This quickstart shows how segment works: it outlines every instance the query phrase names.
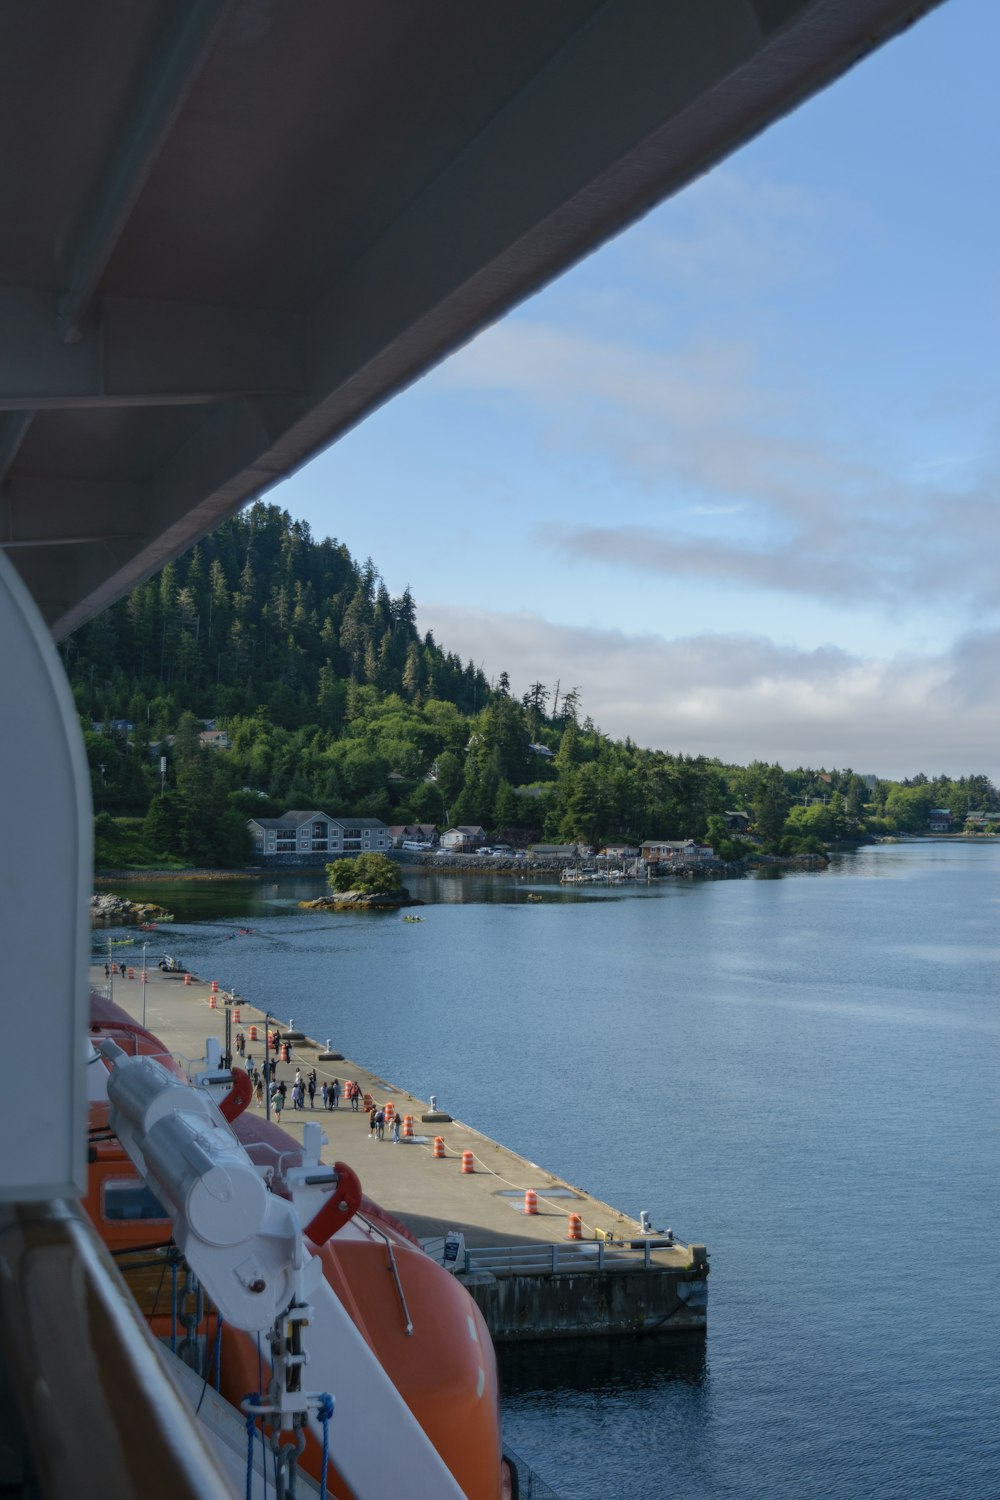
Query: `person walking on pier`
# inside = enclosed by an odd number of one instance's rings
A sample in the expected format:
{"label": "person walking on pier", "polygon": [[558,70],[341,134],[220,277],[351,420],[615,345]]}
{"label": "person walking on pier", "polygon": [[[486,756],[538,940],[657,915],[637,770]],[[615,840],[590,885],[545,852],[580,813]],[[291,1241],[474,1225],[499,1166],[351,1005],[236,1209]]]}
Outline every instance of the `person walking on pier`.
{"label": "person walking on pier", "polygon": [[359,1110],[361,1097],[360,1085],[356,1081],[352,1081],[351,1086],[352,1091],[351,1096],[352,1109],[356,1112]]}
{"label": "person walking on pier", "polygon": [[339,1109],[340,1084],[338,1079],[334,1078],[329,1090],[329,1108],[335,1110]]}
{"label": "person walking on pier", "polygon": [[398,1112],[394,1114],[392,1125],[392,1144],[400,1143],[400,1116]]}
{"label": "person walking on pier", "polygon": [[307,1091],[309,1096],[310,1108],[314,1109],[314,1103],[317,1086],[317,1076],[314,1068],[308,1075]]}
{"label": "person walking on pier", "polygon": [[376,1133],[376,1128],[377,1106],[373,1101],[369,1111],[370,1129],[370,1136],[374,1137]]}
{"label": "person walking on pier", "polygon": [[385,1114],[384,1106],[380,1106],[376,1112],[375,1117],[375,1123],[377,1135],[377,1139],[381,1142],[384,1138]]}

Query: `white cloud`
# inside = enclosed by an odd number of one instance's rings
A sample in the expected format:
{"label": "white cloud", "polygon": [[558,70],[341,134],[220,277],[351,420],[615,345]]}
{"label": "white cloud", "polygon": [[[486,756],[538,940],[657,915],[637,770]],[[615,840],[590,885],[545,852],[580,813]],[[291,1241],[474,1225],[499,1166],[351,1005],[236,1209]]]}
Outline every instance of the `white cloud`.
{"label": "white cloud", "polygon": [[1000,780],[1000,632],[969,635],[941,655],[900,656],[886,661],[857,657],[830,646],[808,652],[750,635],[700,635],[672,640],[652,635],[632,637],[618,631],[556,625],[533,613],[504,614],[440,604],[420,607],[420,624],[463,657],[483,662],[488,677],[507,670],[518,693],[535,680],[581,687],[582,706],[607,734],[668,751],[712,755],[740,765],[758,758],[787,765],[838,766],[890,776],[983,771]]}

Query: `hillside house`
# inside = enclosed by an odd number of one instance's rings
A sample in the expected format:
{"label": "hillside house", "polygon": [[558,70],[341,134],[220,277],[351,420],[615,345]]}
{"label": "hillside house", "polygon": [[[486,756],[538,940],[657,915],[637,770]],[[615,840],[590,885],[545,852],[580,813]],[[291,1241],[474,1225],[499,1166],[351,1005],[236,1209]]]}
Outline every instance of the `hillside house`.
{"label": "hillside house", "polygon": [[952,813],[950,809],[931,809],[929,813],[928,826],[930,833],[950,833],[952,829]]}

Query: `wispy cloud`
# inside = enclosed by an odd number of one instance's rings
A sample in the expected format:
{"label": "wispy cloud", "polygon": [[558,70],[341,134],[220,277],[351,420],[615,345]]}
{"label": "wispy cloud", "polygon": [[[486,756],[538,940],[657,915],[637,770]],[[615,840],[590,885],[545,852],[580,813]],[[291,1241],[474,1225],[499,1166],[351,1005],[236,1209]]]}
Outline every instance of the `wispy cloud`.
{"label": "wispy cloud", "polygon": [[[634,571],[717,581],[850,603],[862,598],[889,606],[918,608],[930,599],[975,612],[1000,608],[1000,582],[991,558],[1000,544],[1000,508],[994,500],[999,465],[995,454],[981,454],[979,475],[960,488],[928,473],[920,480],[897,473],[892,456],[843,418],[843,429],[811,407],[805,391],[790,396],[768,388],[749,347],[715,344],[664,352],[568,334],[543,325],[514,320],[483,335],[452,361],[444,378],[450,385],[507,392],[551,415],[553,439],[580,454],[599,452],[644,484],[659,513],[655,523],[610,527],[551,521],[539,535],[557,553]],[[732,516],[729,527],[707,522]]]}
{"label": "wispy cloud", "polygon": [[844,766],[891,776],[946,770],[958,774],[982,769],[996,778],[1000,772],[1000,631],[970,634],[941,655],[899,656],[886,661],[856,656],[832,647],[803,651],[752,635],[699,635],[678,639],[557,625],[531,613],[505,614],[438,604],[421,606],[421,623],[463,656],[483,662],[488,676],[507,670],[521,691],[533,680],[581,686],[583,708],[608,734],[676,752],[703,753],[742,765],[757,757],[789,765]]}

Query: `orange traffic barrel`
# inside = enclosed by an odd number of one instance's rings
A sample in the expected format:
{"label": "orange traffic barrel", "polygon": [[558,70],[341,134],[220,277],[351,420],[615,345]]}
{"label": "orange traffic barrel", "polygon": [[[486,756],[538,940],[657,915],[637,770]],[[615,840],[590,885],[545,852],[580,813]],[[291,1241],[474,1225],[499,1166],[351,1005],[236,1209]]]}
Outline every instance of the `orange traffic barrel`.
{"label": "orange traffic barrel", "polygon": [[572,1212],[569,1216],[567,1234],[566,1238],[571,1241],[577,1241],[582,1240],[582,1219],[580,1215]]}
{"label": "orange traffic barrel", "polygon": [[538,1196],[536,1190],[528,1189],[524,1195],[524,1204],[523,1213],[530,1215],[536,1215],[538,1212]]}
{"label": "orange traffic barrel", "polygon": [[257,1041],[258,1037],[257,1027],[254,1025],[249,1026],[249,1039],[252,1041]]}
{"label": "orange traffic barrel", "polygon": [[148,971],[144,969],[140,972],[140,977],[143,982],[146,982],[148,978]]}
{"label": "orange traffic barrel", "polygon": [[370,1111],[374,1102],[371,1093],[365,1092],[363,1096],[363,1107],[365,1112]]}
{"label": "orange traffic barrel", "polygon": [[289,1050],[287,1044],[282,1044],[280,1050],[280,1060],[284,1062],[289,1062]]}
{"label": "orange traffic barrel", "polygon": [[443,1137],[435,1135],[433,1147],[433,1156],[437,1159],[442,1159],[446,1156],[445,1147],[445,1141]]}
{"label": "orange traffic barrel", "polygon": [[413,1125],[413,1116],[409,1114],[403,1116],[401,1133],[403,1137],[412,1138],[414,1134]]}
{"label": "orange traffic barrel", "polygon": [[391,1100],[386,1102],[384,1107],[385,1113],[385,1120],[386,1124],[391,1124],[395,1114],[395,1108],[393,1103]]}
{"label": "orange traffic barrel", "polygon": [[189,986],[193,983],[189,972],[184,974],[183,985],[185,986]]}
{"label": "orange traffic barrel", "polygon": [[232,1012],[232,1018],[235,1023],[239,1024],[241,1021],[241,1012],[239,1008],[234,1008]]}
{"label": "orange traffic barrel", "polygon": [[216,979],[211,982],[211,992],[216,993],[219,988],[219,983]]}
{"label": "orange traffic barrel", "polygon": [[135,980],[135,970],[133,967],[129,967],[127,971],[127,976],[129,980]]}
{"label": "orange traffic barrel", "polygon": [[209,1004],[210,1008],[217,1009],[217,999],[216,994],[212,993],[209,998]]}
{"label": "orange traffic barrel", "polygon": [[474,1156],[472,1151],[467,1149],[462,1151],[461,1172],[464,1174],[470,1174],[474,1173]]}

